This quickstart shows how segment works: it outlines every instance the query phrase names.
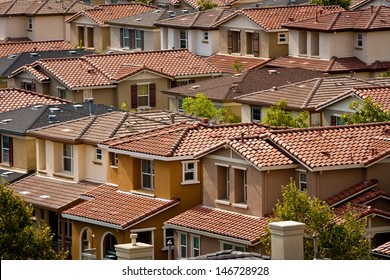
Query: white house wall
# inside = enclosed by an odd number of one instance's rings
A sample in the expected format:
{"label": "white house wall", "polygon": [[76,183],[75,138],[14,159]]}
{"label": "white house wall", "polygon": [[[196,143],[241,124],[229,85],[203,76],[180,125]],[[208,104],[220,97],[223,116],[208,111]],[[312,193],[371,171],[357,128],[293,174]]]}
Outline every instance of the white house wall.
{"label": "white house wall", "polygon": [[367,63],[373,63],[377,60],[382,61],[390,61],[390,30],[386,31],[368,32],[365,34],[363,34],[363,55],[365,60],[361,59]]}
{"label": "white house wall", "polygon": [[258,30],[262,30],[259,26],[248,19],[242,16],[238,16],[222,24],[221,25],[220,27],[232,29],[241,29]]}
{"label": "white house wall", "polygon": [[4,19],[4,25],[5,26],[1,25],[2,30],[4,27],[4,37],[17,38],[28,37],[27,34],[27,17],[23,16],[19,16],[13,17],[12,16],[7,18],[1,18]]}
{"label": "white house wall", "polygon": [[[93,181],[106,182],[107,180],[107,159],[108,155],[107,150],[102,150],[102,158],[101,162],[96,162],[95,159],[95,155],[96,147],[89,145],[83,145],[84,147],[84,155],[83,162],[82,166],[84,166],[83,174],[84,179]],[[80,174],[81,176],[81,171]]]}

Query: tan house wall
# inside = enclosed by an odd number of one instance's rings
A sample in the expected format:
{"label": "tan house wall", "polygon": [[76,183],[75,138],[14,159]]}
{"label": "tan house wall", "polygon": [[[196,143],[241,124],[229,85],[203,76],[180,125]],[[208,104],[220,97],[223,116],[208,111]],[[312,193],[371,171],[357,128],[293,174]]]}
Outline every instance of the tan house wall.
{"label": "tan house wall", "polygon": [[[276,58],[287,55],[288,53],[288,43],[278,43],[278,32],[269,32],[268,34],[267,32],[268,38],[269,45],[268,43],[268,45],[269,53],[267,57],[272,58]],[[287,31],[285,32],[280,32],[286,34],[288,41],[288,33]]]}
{"label": "tan house wall", "polygon": [[[35,140],[34,138],[26,137],[16,137],[12,135],[7,136],[12,137],[13,141],[13,168],[18,169],[22,169],[20,170],[27,171],[36,170],[36,159]],[[1,164],[4,166],[8,167],[8,164]]]}
{"label": "tan house wall", "polygon": [[376,165],[370,166],[367,170],[366,180],[373,179],[377,179],[378,181],[378,187],[379,187],[387,193],[390,193],[390,174],[389,176],[390,164],[389,159],[388,159],[383,162],[375,164]]}
{"label": "tan house wall", "polygon": [[33,20],[34,20],[34,25],[31,34],[32,37],[29,36],[30,39],[38,41],[43,40],[66,40],[65,29],[65,17],[62,15],[55,15],[53,16],[35,16]]}

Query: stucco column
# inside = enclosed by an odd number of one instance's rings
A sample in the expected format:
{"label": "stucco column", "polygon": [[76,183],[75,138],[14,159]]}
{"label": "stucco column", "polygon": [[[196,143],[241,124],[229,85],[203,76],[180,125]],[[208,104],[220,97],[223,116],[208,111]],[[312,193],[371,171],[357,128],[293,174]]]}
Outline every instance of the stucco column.
{"label": "stucco column", "polygon": [[304,255],[303,246],[303,241],[305,225],[306,224],[302,223],[293,221],[285,221],[281,222],[275,222],[269,224],[270,228],[271,238],[271,253],[273,259],[290,260],[303,260]]}

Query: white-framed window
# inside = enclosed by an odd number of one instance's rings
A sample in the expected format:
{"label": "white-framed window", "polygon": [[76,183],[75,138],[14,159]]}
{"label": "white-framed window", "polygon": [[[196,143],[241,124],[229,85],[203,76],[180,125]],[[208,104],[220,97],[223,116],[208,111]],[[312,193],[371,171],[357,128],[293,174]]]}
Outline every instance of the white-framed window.
{"label": "white-framed window", "polygon": [[118,154],[116,153],[111,152],[109,153],[110,159],[110,166],[117,167],[118,167]]}
{"label": "white-framed window", "polygon": [[204,31],[203,34],[203,42],[208,42],[209,40],[209,32],[208,31]]}
{"label": "white-framed window", "polygon": [[185,233],[181,233],[179,234],[180,236],[179,253],[179,258],[187,258],[187,234]]}
{"label": "white-framed window", "polygon": [[182,164],[182,184],[188,184],[200,182],[198,180],[198,170],[197,165],[198,167],[198,161],[183,161]]}
{"label": "white-framed window", "polygon": [[149,84],[137,84],[137,101],[138,107],[149,107]]}
{"label": "white-framed window", "polygon": [[221,250],[232,250],[236,251],[245,252],[245,246],[240,244],[238,244],[227,242],[221,242]]}
{"label": "white-framed window", "polygon": [[3,135],[2,134],[1,143],[1,159],[3,163],[9,163],[10,161],[10,137]]}
{"label": "white-framed window", "polygon": [[337,114],[335,114],[331,116],[331,125],[334,126],[339,126],[344,125],[344,123],[341,118],[341,115]]}
{"label": "white-framed window", "polygon": [[96,148],[95,151],[95,160],[98,161],[102,161],[102,150],[100,148]]}
{"label": "white-framed window", "polygon": [[247,191],[248,187],[247,180],[247,170],[245,167],[233,166],[232,166],[234,173],[234,201],[237,203],[246,204],[247,202]]}
{"label": "white-framed window", "polygon": [[188,31],[186,30],[180,30],[180,35],[179,42],[180,48],[188,48]]}
{"label": "white-framed window", "polygon": [[63,170],[67,172],[73,172],[73,145],[67,144],[63,144]]}
{"label": "white-framed window", "polygon": [[188,85],[190,83],[189,80],[180,80],[176,81],[176,87],[185,86],[183,85]]}
{"label": "white-framed window", "polygon": [[357,33],[356,36],[356,47],[359,48],[363,48],[363,34],[361,33]]}
{"label": "white-framed window", "polygon": [[239,31],[232,31],[232,44],[233,42],[232,48],[232,52],[235,53],[240,53],[241,51],[241,32]]}
{"label": "white-framed window", "polygon": [[285,44],[289,42],[287,40],[288,36],[287,38],[287,33],[278,33],[278,44]]}
{"label": "white-framed window", "polygon": [[143,47],[143,31],[139,30],[135,30],[135,48],[137,49],[141,49],[142,51]]}
{"label": "white-framed window", "polygon": [[28,19],[28,29],[31,30],[33,29],[33,19],[34,18],[30,17]]}
{"label": "white-framed window", "polygon": [[182,97],[178,97],[177,100],[177,107],[179,112],[184,112],[184,109],[182,108],[183,102],[184,99]]}
{"label": "white-framed window", "polygon": [[57,88],[58,93],[58,97],[62,99],[66,99],[67,97],[66,93],[66,89],[64,88]]}
{"label": "white-framed window", "polygon": [[194,235],[192,235],[191,238],[192,247],[191,250],[191,257],[196,257],[200,255],[200,236]]}
{"label": "white-framed window", "polygon": [[261,111],[260,107],[251,107],[251,118],[252,122],[260,122],[261,120]]}
{"label": "white-framed window", "polygon": [[154,190],[154,161],[150,160],[142,159],[141,162],[141,186],[143,189]]}
{"label": "white-framed window", "polygon": [[30,81],[23,81],[22,84],[22,88],[26,90],[33,91],[33,83]]}
{"label": "white-framed window", "polygon": [[302,171],[300,172],[299,173],[299,189],[302,191],[306,191],[307,189],[307,173]]}
{"label": "white-framed window", "polygon": [[174,246],[174,229],[170,228],[163,228],[164,244],[163,249],[168,249],[168,241],[171,241],[172,245],[172,249]]}

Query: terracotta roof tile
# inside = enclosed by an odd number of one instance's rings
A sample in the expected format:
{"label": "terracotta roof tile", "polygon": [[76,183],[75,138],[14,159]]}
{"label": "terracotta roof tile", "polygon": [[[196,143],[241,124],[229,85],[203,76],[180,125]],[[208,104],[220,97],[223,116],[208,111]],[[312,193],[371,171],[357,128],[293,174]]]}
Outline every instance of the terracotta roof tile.
{"label": "terracotta roof tile", "polygon": [[0,43],[0,57],[5,57],[14,54],[25,52],[47,51],[50,50],[70,50],[75,48],[69,43],[64,41],[56,40],[49,41],[30,41],[16,42],[12,42]]}
{"label": "terracotta roof tile", "polygon": [[[231,5],[236,2],[238,2],[238,0],[213,0],[213,4],[214,2],[218,7],[222,7],[226,6]],[[195,8],[198,8],[199,6],[199,1],[197,0],[182,0],[191,6]],[[177,0],[167,0],[174,5],[175,3],[179,3],[181,1]]]}
{"label": "terracotta roof tile", "polygon": [[371,252],[378,254],[383,255],[390,257],[390,241],[388,242],[387,242],[373,249]]}
{"label": "terracotta roof tile", "polygon": [[276,144],[310,169],[332,168],[347,165],[357,165],[364,167],[390,155],[390,123],[374,123],[369,124],[342,126],[338,126],[302,129],[295,129],[280,131],[271,131],[270,135],[270,139]]}
{"label": "terracotta roof tile", "polygon": [[164,222],[169,227],[170,225],[216,234],[222,236],[235,238],[255,244],[259,242],[259,237],[266,234],[266,230],[269,220],[264,217],[251,216],[204,206],[198,206]]}
{"label": "terracotta roof tile", "polygon": [[149,197],[132,193],[129,193],[118,191],[118,187],[107,184],[103,184],[96,189],[86,193],[84,195],[91,198],[85,202],[74,207],[64,212],[63,215],[68,218],[77,220],[79,218],[88,219],[92,223],[107,223],[119,228],[124,229],[139,221],[155,214],[161,211],[166,210],[178,203],[178,200],[167,200]]}
{"label": "terracotta roof tile", "polygon": [[0,113],[17,109],[27,107],[33,105],[42,104],[47,105],[58,104],[71,103],[71,102],[60,98],[41,94],[42,93],[33,92],[25,90],[19,89],[0,89]]}
{"label": "terracotta roof tile", "polygon": [[74,205],[74,203],[80,201],[80,195],[85,192],[98,187],[98,184],[92,183],[86,181],[78,182],[65,181],[33,175],[20,180],[14,183],[9,186],[15,194],[18,194],[22,196],[26,203],[31,204],[36,207],[47,209],[54,211],[60,211]]}
{"label": "terracotta roof tile", "polygon": [[380,87],[360,88],[355,88],[353,92],[363,99],[370,98],[371,98],[373,102],[378,104],[383,110],[390,110],[390,86],[384,86]]}
{"label": "terracotta roof tile", "polygon": [[41,82],[48,81],[51,79],[41,71],[29,65],[28,64],[25,68],[25,71],[34,77],[37,81]]}
{"label": "terracotta roof tile", "polygon": [[72,17],[66,20],[66,22],[70,22],[76,18],[82,16],[86,16],[97,23],[97,24],[102,25],[106,22],[111,20],[118,19],[126,17],[151,11],[156,9],[156,7],[151,6],[143,4],[136,4],[109,4],[97,5],[90,9],[86,9],[81,11]]}
{"label": "terracotta roof tile", "polygon": [[251,57],[237,56],[222,54],[215,54],[206,58],[207,63],[208,62],[216,68],[221,72],[228,73],[232,74],[237,73],[237,70],[233,68],[232,64],[236,62],[243,67],[242,68],[241,73],[251,69],[257,68],[265,64],[271,60],[266,59]]}
{"label": "terracotta roof tile", "polygon": [[77,0],[64,0],[60,1],[54,0],[48,0],[44,1],[36,0],[14,0],[12,1],[2,2],[0,8],[0,14],[4,16],[17,15],[22,15],[20,14],[29,15],[44,15],[67,14],[73,14],[83,9],[91,7],[91,5],[88,5]]}
{"label": "terracotta roof tile", "polygon": [[[345,10],[339,6],[329,6],[305,5],[291,5],[289,6],[284,6],[264,8],[249,8],[243,9],[239,11],[234,15],[230,16],[227,20],[239,14],[241,14],[248,18],[261,27],[266,31],[273,30],[281,29],[283,24],[284,24],[310,18],[315,17],[316,13],[320,11],[324,14],[326,14]],[[220,21],[219,24],[226,21],[226,19]]]}

